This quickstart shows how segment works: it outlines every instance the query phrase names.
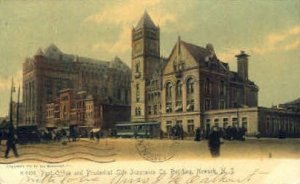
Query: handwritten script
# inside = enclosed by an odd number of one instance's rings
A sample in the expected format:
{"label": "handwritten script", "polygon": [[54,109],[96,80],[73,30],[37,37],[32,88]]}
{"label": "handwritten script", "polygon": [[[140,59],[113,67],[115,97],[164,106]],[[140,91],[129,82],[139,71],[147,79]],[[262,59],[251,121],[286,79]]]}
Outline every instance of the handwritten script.
{"label": "handwritten script", "polygon": [[178,169],[168,169],[138,170],[131,168],[133,169],[119,169],[115,170],[103,169],[86,169],[69,171],[65,169],[60,169],[48,171],[46,170],[35,170],[23,172],[22,170],[20,173],[21,177],[20,184],[52,184],[85,183],[83,184],[96,183],[121,184],[194,184],[199,183],[203,184],[236,183],[254,183],[258,182],[262,176],[268,174],[267,172],[257,169],[252,170],[247,173],[243,172],[237,173],[234,168],[213,168],[205,169],[207,168],[184,169],[186,168]]}

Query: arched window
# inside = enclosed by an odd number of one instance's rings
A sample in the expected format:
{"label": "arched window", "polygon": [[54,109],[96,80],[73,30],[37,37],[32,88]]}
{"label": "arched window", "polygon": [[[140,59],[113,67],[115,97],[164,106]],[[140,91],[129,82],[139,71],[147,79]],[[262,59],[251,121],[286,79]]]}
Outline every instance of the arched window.
{"label": "arched window", "polygon": [[187,84],[187,94],[193,94],[194,92],[194,82],[192,78],[189,78],[187,81],[186,86]]}
{"label": "arched window", "polygon": [[176,97],[181,97],[182,95],[182,85],[181,81],[177,81],[176,86]]}
{"label": "arched window", "polygon": [[189,111],[194,111],[194,80],[191,78],[189,78],[186,83],[187,98],[186,101],[187,99],[186,103],[187,105],[186,110]]}
{"label": "arched window", "polygon": [[178,112],[182,112],[183,108],[182,107],[182,83],[179,79],[176,84],[176,106],[175,111]]}
{"label": "arched window", "polygon": [[172,112],[172,85],[170,82],[166,84],[166,112],[168,113]]}
{"label": "arched window", "polygon": [[172,86],[170,82],[168,84],[167,82],[166,89],[166,97],[167,99],[171,99],[172,95]]}

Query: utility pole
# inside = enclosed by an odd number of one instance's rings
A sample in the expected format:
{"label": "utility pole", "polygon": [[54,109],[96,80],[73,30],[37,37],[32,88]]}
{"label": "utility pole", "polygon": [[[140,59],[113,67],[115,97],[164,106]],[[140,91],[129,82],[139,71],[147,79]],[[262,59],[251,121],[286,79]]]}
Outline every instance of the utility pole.
{"label": "utility pole", "polygon": [[19,119],[19,106],[20,92],[20,84],[18,88],[18,93],[17,106],[16,121],[17,121],[16,124],[17,133],[18,133]]}

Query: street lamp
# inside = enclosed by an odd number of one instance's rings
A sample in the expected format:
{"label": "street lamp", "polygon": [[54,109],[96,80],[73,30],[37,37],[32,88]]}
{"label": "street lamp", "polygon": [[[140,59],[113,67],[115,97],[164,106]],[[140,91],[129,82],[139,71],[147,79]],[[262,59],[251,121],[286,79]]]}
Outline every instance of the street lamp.
{"label": "street lamp", "polygon": [[13,103],[12,105],[13,99],[13,93],[15,92],[15,88],[13,78],[12,79],[11,87],[10,96],[10,105],[9,112],[10,122],[10,126],[14,127],[13,124]]}

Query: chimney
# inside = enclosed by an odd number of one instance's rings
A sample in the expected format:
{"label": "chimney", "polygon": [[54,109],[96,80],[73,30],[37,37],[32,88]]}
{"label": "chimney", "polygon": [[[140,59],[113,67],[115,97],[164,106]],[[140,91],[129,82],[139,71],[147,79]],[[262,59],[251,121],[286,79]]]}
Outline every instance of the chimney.
{"label": "chimney", "polygon": [[248,59],[249,55],[244,52],[246,51],[241,51],[240,54],[239,54],[235,56],[237,59],[237,69],[238,67],[237,72],[239,77],[243,79],[241,80],[248,80]]}

